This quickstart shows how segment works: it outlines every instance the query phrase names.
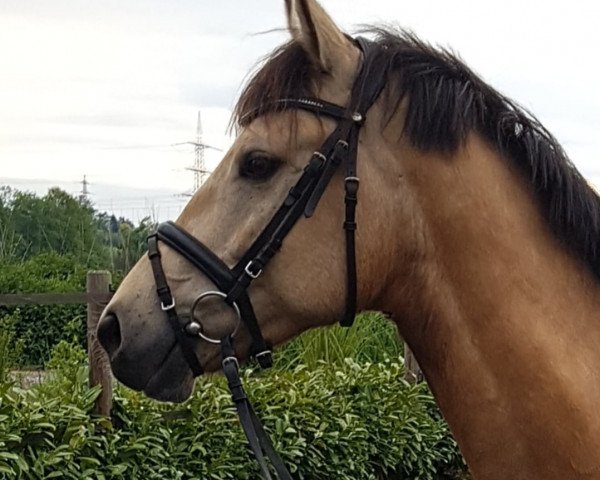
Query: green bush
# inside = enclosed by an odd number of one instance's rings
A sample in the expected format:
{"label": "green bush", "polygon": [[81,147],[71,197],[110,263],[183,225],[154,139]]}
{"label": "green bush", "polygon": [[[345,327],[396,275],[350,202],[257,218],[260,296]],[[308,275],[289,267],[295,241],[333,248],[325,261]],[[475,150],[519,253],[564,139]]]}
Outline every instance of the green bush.
{"label": "green bush", "polygon": [[[80,341],[83,347],[85,340],[85,305],[28,305],[17,307],[0,307],[0,316],[9,315],[14,318],[15,339],[24,343],[23,351],[17,363],[22,366],[40,366],[46,363],[54,346],[62,340]],[[22,263],[4,262],[0,265],[0,292],[5,293],[78,292],[85,292],[85,281],[86,269],[80,265],[74,257],[59,255],[51,252],[37,255]]]}
{"label": "green bush", "polygon": [[[99,390],[85,387],[86,369],[81,366],[82,353],[62,342],[51,365],[63,365],[48,383],[27,391],[0,385],[0,477],[8,479],[215,479],[259,479],[257,469],[248,455],[246,444],[222,376],[200,380],[191,399],[183,405],[160,404],[124,388],[116,389],[113,414],[117,428],[104,419],[89,414]],[[424,385],[410,386],[403,381],[401,364],[394,361],[362,365],[348,359],[343,365],[322,364],[313,369],[299,367],[289,371],[276,370],[260,375],[247,369],[244,374],[247,390],[276,446],[296,479],[433,479],[446,468],[463,465],[456,447],[436,409],[431,396]]]}
{"label": "green bush", "polygon": [[16,340],[15,328],[18,318],[16,315],[6,315],[0,317],[0,384],[9,381],[9,372],[11,368],[18,364],[23,348],[23,340]]}

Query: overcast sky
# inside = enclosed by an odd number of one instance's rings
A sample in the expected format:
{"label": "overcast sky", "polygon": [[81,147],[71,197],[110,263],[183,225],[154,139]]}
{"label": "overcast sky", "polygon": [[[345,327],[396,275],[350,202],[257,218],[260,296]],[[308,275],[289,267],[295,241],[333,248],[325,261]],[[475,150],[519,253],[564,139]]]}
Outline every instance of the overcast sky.
{"label": "overcast sky", "polygon": [[[184,169],[193,163],[192,146],[171,146],[194,138],[198,110],[202,111],[204,142],[225,149],[231,143],[225,132],[231,109],[245,75],[258,59],[287,38],[286,32],[255,34],[285,26],[282,0],[101,0],[0,0],[0,182],[33,189],[55,182],[74,192],[78,190],[77,182],[86,174],[99,207],[113,210],[127,196],[162,206],[163,212],[173,205],[173,217],[184,200],[172,193],[189,191],[193,184],[192,174]],[[533,111],[561,142],[577,166],[593,183],[600,184],[600,1],[484,1],[324,0],[323,5],[340,25],[348,31],[363,23],[394,23],[410,28],[427,40],[452,48],[493,86]],[[222,154],[211,150],[206,157],[213,167]]]}

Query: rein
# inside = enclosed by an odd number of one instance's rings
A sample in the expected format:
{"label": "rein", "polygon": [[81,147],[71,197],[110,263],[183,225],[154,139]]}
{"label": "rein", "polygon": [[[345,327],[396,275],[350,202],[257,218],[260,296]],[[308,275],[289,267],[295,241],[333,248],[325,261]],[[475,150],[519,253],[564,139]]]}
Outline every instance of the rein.
{"label": "rein", "polygon": [[[360,129],[365,121],[365,115],[385,87],[384,71],[375,71],[374,63],[375,45],[360,36],[356,41],[363,53],[363,62],[353,86],[348,107],[342,107],[316,98],[280,99],[251,112],[244,119],[249,121],[268,112],[298,109],[337,120],[337,126],[318,150],[314,152],[302,174],[270,221],[235,266],[230,269],[214,252],[173,222],[160,223],[156,232],[148,238],[148,253],[162,310],[166,312],[167,317],[186,361],[195,376],[204,373],[194,349],[196,339],[221,345],[222,365],[241,423],[264,479],[271,480],[272,476],[266,461],[266,455],[281,480],[291,480],[291,476],[263,428],[246,395],[239,376],[239,366],[234,347],[234,338],[242,322],[252,340],[250,353],[263,369],[272,366],[272,351],[262,334],[247,290],[253,280],[259,277],[268,263],[280,249],[285,238],[302,215],[307,219],[312,216],[327,186],[341,164],[345,164],[345,220],[343,224],[346,240],[347,291],[345,313],[339,324],[348,327],[352,325],[357,309],[357,286],[355,240],[356,221],[355,217],[359,179],[357,175],[357,154]],[[201,293],[192,305],[188,319],[180,318],[162,266],[159,240],[175,250],[211,280],[218,289]],[[204,298],[219,297],[234,310],[239,322],[233,332],[221,339],[212,338],[205,334],[203,324],[194,318],[194,312]]]}

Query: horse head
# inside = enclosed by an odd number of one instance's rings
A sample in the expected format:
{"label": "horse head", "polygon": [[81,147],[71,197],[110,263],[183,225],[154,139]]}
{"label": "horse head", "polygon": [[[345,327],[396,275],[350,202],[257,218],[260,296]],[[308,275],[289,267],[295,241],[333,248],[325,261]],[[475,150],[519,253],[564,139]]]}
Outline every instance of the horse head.
{"label": "horse head", "polygon": [[[236,354],[243,359],[253,352],[253,336],[263,336],[265,346],[278,345],[310,328],[334,323],[343,317],[347,301],[347,266],[344,194],[348,171],[319,165],[311,186],[316,192],[301,199],[302,218],[295,220],[268,265],[246,290],[260,334],[247,326],[237,327],[237,303],[209,293],[215,291],[230,295],[231,284],[214,286],[215,278],[193,265],[168,239],[170,232],[184,242],[200,241],[206,254],[219,264],[224,277],[230,268],[236,277],[245,272],[234,270],[288,198],[290,189],[298,184],[315,154],[342,124],[348,126],[339,139],[347,145],[348,135],[354,135],[356,172],[349,176],[360,180],[360,199],[356,216],[359,227],[356,233],[356,278],[355,309],[386,309],[384,291],[398,274],[399,256],[408,251],[415,236],[405,235],[404,247],[398,242],[403,212],[410,199],[398,204],[389,195],[402,180],[400,169],[394,163],[397,138],[383,139],[381,131],[382,113],[376,100],[386,78],[379,67],[381,88],[373,92],[362,118],[351,118],[350,101],[363,99],[369,82],[355,86],[366,56],[358,44],[340,30],[315,1],[289,1],[285,3],[291,41],[275,51],[251,79],[241,95],[235,111],[238,127],[237,138],[215,171],[187,205],[175,225],[164,226],[156,248],[160,250],[159,268],[172,294],[165,303],[176,302],[178,315],[192,320],[196,329],[207,341],[198,340],[190,348],[198,361],[197,373],[220,369],[219,339],[234,332]],[[156,274],[148,257],[143,257],[123,281],[100,321],[99,338],[109,355],[114,373],[122,382],[159,399],[183,400],[191,393],[194,375],[165,315],[164,305],[156,291]],[[321,153],[324,159],[335,146]]]}

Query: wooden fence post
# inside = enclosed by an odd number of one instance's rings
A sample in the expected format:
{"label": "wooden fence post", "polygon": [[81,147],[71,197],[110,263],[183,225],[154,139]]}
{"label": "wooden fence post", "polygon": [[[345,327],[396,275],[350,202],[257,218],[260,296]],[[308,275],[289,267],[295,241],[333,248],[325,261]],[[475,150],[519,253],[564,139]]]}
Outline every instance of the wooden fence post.
{"label": "wooden fence post", "polygon": [[424,377],[422,372],[414,355],[410,349],[408,344],[404,343],[404,358],[405,372],[404,377],[406,381],[412,384],[424,381]]}
{"label": "wooden fence post", "polygon": [[[102,391],[96,402],[94,412],[106,416],[110,416],[112,404],[112,375],[108,356],[99,343],[97,339],[96,331],[100,316],[106,304],[98,299],[110,292],[111,276],[109,271],[91,271],[87,273],[86,284],[86,292],[88,296],[87,311],[87,333],[89,368],[89,383],[91,387],[101,385]],[[93,296],[98,294],[99,298]]]}

